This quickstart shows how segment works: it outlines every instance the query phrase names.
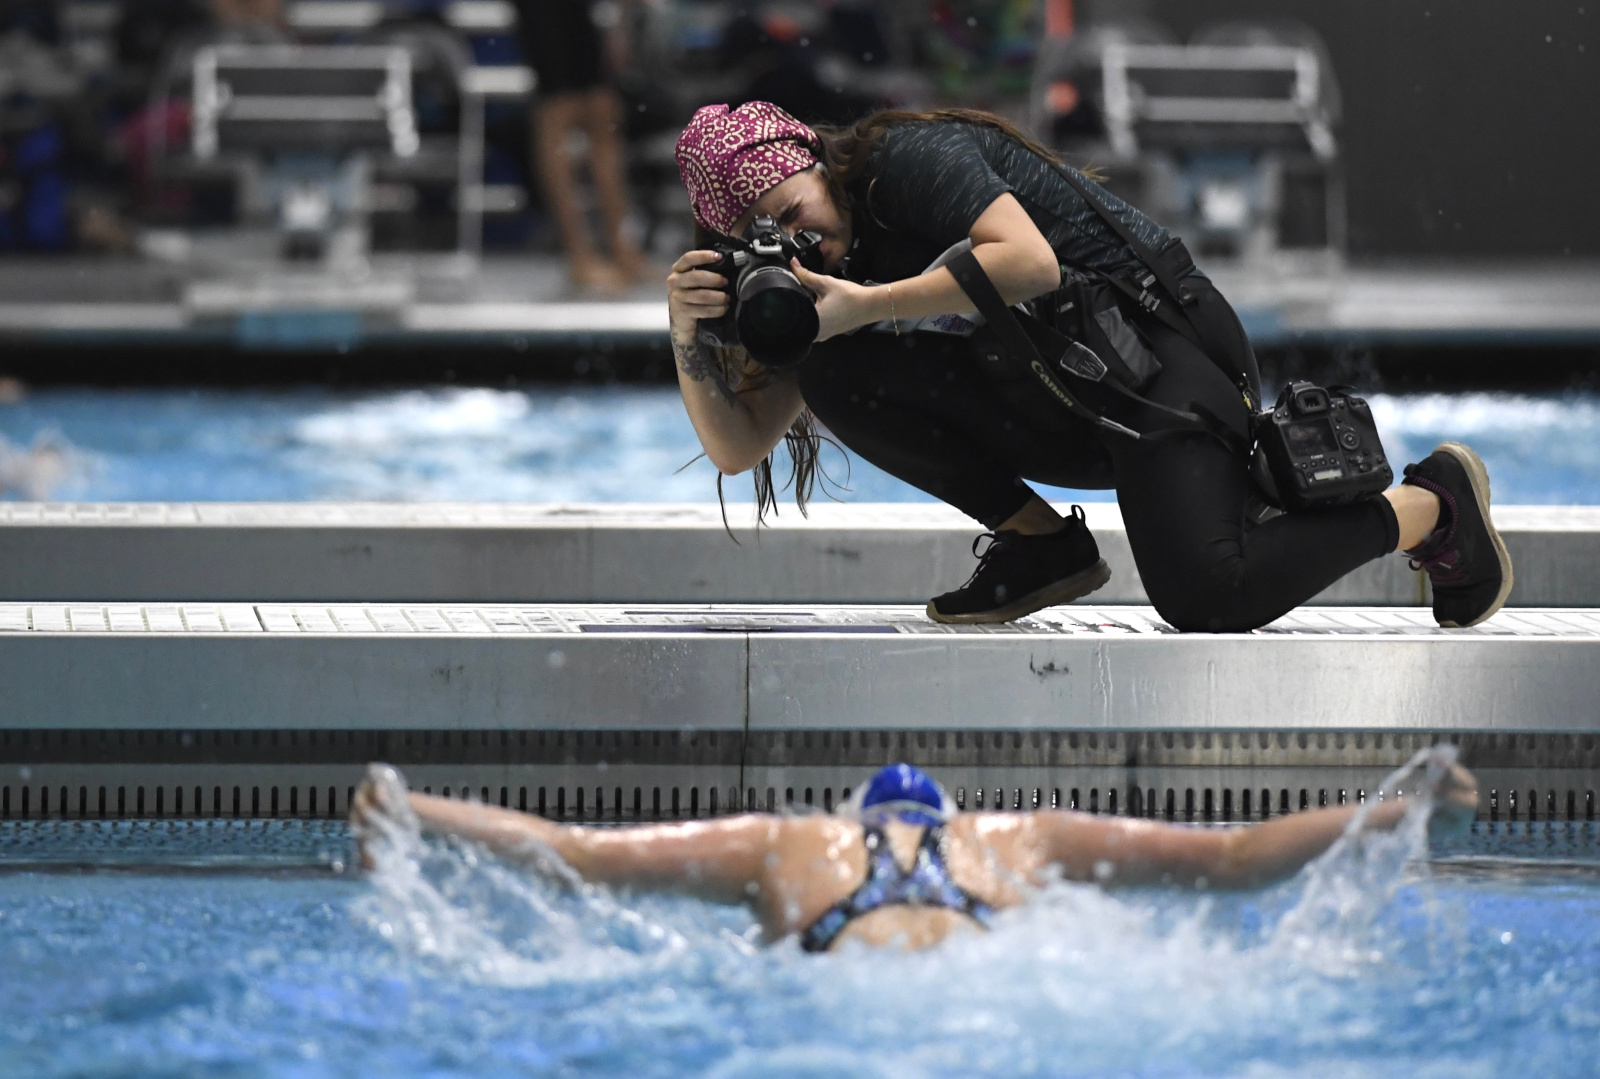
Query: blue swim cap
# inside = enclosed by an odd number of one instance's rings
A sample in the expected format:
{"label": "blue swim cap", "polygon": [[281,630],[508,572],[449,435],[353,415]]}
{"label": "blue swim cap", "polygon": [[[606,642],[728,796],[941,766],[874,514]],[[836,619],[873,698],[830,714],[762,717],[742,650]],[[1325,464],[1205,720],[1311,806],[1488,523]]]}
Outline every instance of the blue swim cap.
{"label": "blue swim cap", "polygon": [[905,763],[897,763],[886,766],[873,775],[861,789],[854,801],[859,815],[870,811],[886,816],[893,815],[908,823],[926,826],[936,825],[948,819],[952,814],[944,792],[937,782],[920,770]]}

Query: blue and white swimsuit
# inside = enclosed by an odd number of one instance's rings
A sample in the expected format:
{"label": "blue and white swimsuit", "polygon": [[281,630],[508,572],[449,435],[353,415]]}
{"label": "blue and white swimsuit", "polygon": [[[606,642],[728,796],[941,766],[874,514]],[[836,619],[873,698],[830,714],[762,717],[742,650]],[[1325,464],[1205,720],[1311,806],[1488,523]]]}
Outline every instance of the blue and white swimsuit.
{"label": "blue and white swimsuit", "polygon": [[897,905],[950,909],[968,916],[987,928],[993,916],[993,909],[951,881],[944,859],[944,826],[940,824],[926,828],[919,843],[912,869],[903,871],[880,824],[863,823],[864,839],[868,861],[866,879],[851,895],[833,905],[800,934],[800,946],[811,953],[828,950],[849,923],[881,907]]}

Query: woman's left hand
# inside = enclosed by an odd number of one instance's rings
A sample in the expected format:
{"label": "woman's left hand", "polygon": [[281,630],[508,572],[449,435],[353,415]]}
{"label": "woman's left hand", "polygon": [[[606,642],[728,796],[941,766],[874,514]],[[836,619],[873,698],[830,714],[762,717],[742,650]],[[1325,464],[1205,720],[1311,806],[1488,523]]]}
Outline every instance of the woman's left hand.
{"label": "woman's left hand", "polygon": [[880,321],[882,317],[874,308],[874,289],[835,277],[816,274],[802,267],[797,260],[791,259],[791,268],[802,283],[815,294],[819,328],[816,340],[823,341],[872,322]]}

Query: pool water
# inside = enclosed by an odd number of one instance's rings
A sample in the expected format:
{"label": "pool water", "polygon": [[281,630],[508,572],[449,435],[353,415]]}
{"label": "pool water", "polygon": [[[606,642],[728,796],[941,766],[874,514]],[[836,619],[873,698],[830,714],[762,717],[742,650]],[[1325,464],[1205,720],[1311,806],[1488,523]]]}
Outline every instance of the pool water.
{"label": "pool water", "polygon": [[[101,501],[707,501],[715,498],[714,472],[700,451],[673,387],[582,387],[527,389],[445,388],[339,392],[316,389],[273,391],[47,389],[0,406],[0,495],[11,498]],[[1417,460],[1445,437],[1467,441],[1485,457],[1500,503],[1591,504],[1600,502],[1600,395],[1372,395],[1371,402],[1391,458]],[[928,501],[929,497],[864,462],[829,453],[828,472],[848,487],[838,495],[846,501]],[[1112,493],[1042,489],[1053,498],[1109,501]],[[748,481],[739,477],[727,485],[732,500],[749,500]]]}
{"label": "pool water", "polygon": [[1600,873],[1593,827],[1581,832],[1586,858],[1553,862],[1474,857],[1415,864],[1417,834],[1333,851],[1307,872],[1268,892],[1228,897],[1052,884],[1028,907],[1003,913],[993,933],[965,935],[921,955],[857,950],[813,958],[790,942],[761,948],[747,913],[688,900],[584,890],[495,861],[471,846],[436,843],[413,847],[365,879],[328,867],[350,853],[340,825],[282,821],[99,825],[99,847],[130,863],[142,848],[165,868],[72,869],[86,823],[10,825],[0,841],[0,944],[0,1075],[499,1076],[1304,1076],[1593,1077],[1600,1069]]}

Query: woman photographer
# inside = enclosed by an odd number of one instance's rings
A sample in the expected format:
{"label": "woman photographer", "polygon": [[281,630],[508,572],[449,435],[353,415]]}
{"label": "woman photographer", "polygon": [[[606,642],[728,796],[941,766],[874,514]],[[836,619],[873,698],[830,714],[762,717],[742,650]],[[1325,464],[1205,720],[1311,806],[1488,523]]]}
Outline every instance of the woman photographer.
{"label": "woman photographer", "polygon": [[[1067,166],[999,117],[962,110],[875,114],[846,129],[811,129],[765,101],[733,109],[713,105],[698,111],[678,141],[677,159],[703,239],[742,235],[757,216],[772,217],[786,233],[819,233],[825,273],[792,270],[816,296],[817,344],[797,367],[765,368],[739,351],[706,346],[698,324],[728,312],[727,277],[704,268],[720,257],[711,249],[685,253],[668,277],[673,346],[686,408],[708,457],[723,475],[755,469],[759,506],[774,505],[770,453],[786,440],[802,507],[815,473],[816,417],[846,448],[982,522],[989,542],[966,585],[929,601],[928,615],[943,622],[1002,622],[1090,593],[1110,576],[1078,509],[1064,519],[1025,482],[1115,491],[1146,593],[1162,617],[1181,630],[1243,631],[1269,623],[1366,562],[1401,548],[1431,576],[1439,624],[1472,626],[1500,609],[1513,584],[1510,560],[1490,520],[1488,473],[1471,449],[1449,441],[1406,471],[1401,485],[1349,505],[1290,513],[1254,524],[1256,499],[1245,452],[1260,379],[1248,340],[1230,307],[1161,226]],[[981,302],[963,290],[950,266],[927,269],[963,241],[1006,305],[1060,293],[1064,269],[1119,284],[1132,295],[1154,290],[1150,253],[1173,257],[1181,297],[1166,296],[1164,318],[1129,299],[1116,303],[1114,315],[1154,357],[1160,369],[1134,399],[1107,399],[1108,428],[1051,399],[1024,364],[986,371],[975,339],[929,329],[933,317],[970,312]],[[1204,418],[1204,425],[1174,422],[1175,412]],[[1155,438],[1131,438],[1115,425]]]}

